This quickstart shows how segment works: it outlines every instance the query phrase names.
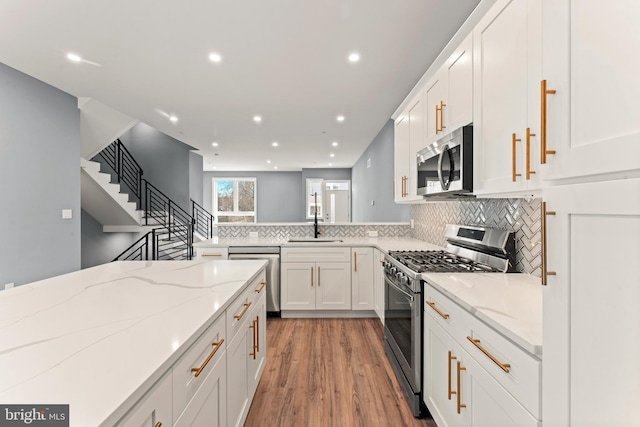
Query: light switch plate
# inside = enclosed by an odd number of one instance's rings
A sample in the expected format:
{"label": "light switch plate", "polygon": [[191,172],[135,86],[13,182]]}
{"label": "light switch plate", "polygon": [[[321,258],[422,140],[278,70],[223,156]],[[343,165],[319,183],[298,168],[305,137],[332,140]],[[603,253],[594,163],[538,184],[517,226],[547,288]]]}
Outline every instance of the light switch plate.
{"label": "light switch plate", "polygon": [[258,236],[258,232],[256,231],[252,232],[249,232],[249,237],[252,238],[257,238]]}
{"label": "light switch plate", "polygon": [[4,289],[6,290],[14,287],[14,283],[12,282],[13,283],[8,283],[4,285]]}
{"label": "light switch plate", "polygon": [[72,219],[72,210],[70,209],[63,209],[62,212],[62,219]]}
{"label": "light switch plate", "polygon": [[378,237],[378,232],[375,230],[370,230],[368,231],[367,232],[368,236],[371,237]]}

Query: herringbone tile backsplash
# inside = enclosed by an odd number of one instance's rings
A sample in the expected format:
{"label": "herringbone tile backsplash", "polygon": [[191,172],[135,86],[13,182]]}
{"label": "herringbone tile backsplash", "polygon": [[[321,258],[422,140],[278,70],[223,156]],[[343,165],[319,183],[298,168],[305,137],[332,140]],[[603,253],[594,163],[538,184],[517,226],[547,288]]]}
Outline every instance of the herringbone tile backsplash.
{"label": "herringbone tile backsplash", "polygon": [[530,201],[524,199],[480,199],[478,200],[442,202],[412,205],[409,212],[414,222],[414,226],[411,237],[442,246],[446,245],[444,234],[446,224],[479,225],[505,229],[516,232],[516,271],[531,274],[539,277],[541,273],[541,243],[540,199],[534,199]]}
{"label": "herringbone tile backsplash", "polygon": [[[218,227],[218,237],[225,238],[244,238],[249,237],[249,232],[257,232],[260,238],[266,238],[285,239],[288,238],[304,238],[313,237],[313,233],[314,229],[312,224],[304,225],[244,225],[240,226],[234,225],[226,224]],[[319,227],[323,230],[322,238],[361,238],[367,236],[367,231],[378,231],[378,237],[401,237],[408,238],[411,234],[411,230],[408,223],[390,224],[342,224],[338,225],[321,223]]]}

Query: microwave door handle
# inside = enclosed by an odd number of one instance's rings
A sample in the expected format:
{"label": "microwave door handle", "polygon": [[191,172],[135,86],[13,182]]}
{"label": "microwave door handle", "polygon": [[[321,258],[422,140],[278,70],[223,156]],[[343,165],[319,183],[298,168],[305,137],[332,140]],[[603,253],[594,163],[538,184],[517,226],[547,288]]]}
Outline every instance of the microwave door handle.
{"label": "microwave door handle", "polygon": [[444,179],[443,178],[443,174],[442,167],[444,155],[448,148],[447,146],[444,146],[438,158],[438,165],[437,170],[439,181],[440,181],[442,190],[447,190],[449,185],[445,185]]}

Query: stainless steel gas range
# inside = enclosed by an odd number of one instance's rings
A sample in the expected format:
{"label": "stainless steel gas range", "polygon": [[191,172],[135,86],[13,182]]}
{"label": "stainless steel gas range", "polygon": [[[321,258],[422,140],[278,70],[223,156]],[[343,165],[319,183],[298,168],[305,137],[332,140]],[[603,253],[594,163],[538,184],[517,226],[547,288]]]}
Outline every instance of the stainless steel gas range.
{"label": "stainless steel gas range", "polygon": [[422,398],[423,332],[423,288],[422,273],[495,272],[513,271],[515,248],[515,234],[504,230],[482,227],[454,225],[447,225],[445,232],[447,243],[446,250],[432,251],[391,251],[385,258],[384,264],[385,278],[385,350],[415,417],[423,417],[427,412]]}

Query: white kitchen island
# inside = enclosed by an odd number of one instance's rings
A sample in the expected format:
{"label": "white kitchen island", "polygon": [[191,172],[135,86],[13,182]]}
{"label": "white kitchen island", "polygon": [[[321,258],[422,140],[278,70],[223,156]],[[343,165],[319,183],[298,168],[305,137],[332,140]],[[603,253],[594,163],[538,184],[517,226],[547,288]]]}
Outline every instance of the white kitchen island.
{"label": "white kitchen island", "polygon": [[[111,263],[17,287],[0,293],[0,403],[5,404],[70,404],[70,426],[90,426],[113,425],[161,378],[166,377],[171,368],[212,324],[224,318],[225,310],[232,310],[238,299],[254,292],[247,287],[264,277],[265,261],[249,260],[245,261],[131,261]],[[174,420],[166,420],[163,425],[172,425]]]}

